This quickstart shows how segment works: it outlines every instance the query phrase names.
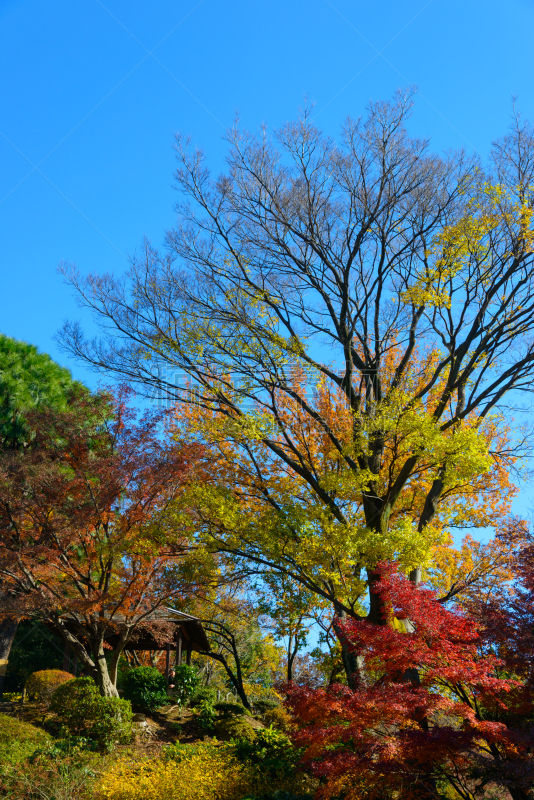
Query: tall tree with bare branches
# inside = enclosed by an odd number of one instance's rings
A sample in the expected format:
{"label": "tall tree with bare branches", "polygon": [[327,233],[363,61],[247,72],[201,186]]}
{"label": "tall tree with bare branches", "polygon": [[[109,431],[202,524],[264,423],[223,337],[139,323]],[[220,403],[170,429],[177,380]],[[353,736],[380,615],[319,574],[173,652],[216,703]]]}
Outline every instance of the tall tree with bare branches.
{"label": "tall tree with bare branches", "polygon": [[[463,152],[434,154],[426,140],[410,137],[405,127],[411,108],[411,94],[399,92],[391,103],[371,103],[364,119],[347,120],[337,142],[317,129],[310,110],[273,133],[247,134],[236,125],[230,132],[226,172],[212,177],[203,154],[181,135],[176,141],[178,202],[176,226],[167,235],[168,253],[162,254],[147,245],[124,279],[66,271],[82,303],[93,310],[110,336],[88,342],[77,323],[64,326],[63,345],[83,360],[201,411],[196,433],[204,442],[232,442],[232,460],[246,472],[244,496],[254,498],[254,513],[247,522],[242,496],[234,500],[239,480],[198,499],[202,525],[215,546],[270,569],[282,567],[290,577],[331,600],[340,616],[367,613],[358,602],[373,584],[378,560],[400,560],[417,583],[425,553],[439,537],[437,519],[453,493],[505,464],[509,443],[493,453],[487,427],[499,427],[499,410],[506,396],[529,391],[534,371],[534,327],[533,234],[534,128],[517,117],[509,133],[495,144],[487,167]],[[380,624],[385,616],[379,595],[369,590],[368,619]],[[318,570],[300,557],[313,551]],[[175,372],[188,377],[178,388],[171,377]],[[310,436],[322,447],[309,448]]]}

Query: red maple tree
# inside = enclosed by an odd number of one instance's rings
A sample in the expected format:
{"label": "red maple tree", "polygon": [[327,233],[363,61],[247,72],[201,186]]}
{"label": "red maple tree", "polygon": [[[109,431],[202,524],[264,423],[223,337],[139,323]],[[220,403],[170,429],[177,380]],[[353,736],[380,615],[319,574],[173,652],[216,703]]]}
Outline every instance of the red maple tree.
{"label": "red maple tree", "polygon": [[[123,389],[114,396],[107,392],[91,395],[73,391],[66,411],[47,409],[32,413],[31,423],[36,433],[32,446],[24,452],[3,453],[0,457],[0,578],[9,591],[9,600],[0,611],[3,616],[40,618],[70,645],[87,673],[93,677],[104,695],[115,695],[118,660],[125,646],[159,606],[191,590],[191,569],[185,570],[181,581],[178,566],[191,554],[188,539],[167,517],[168,505],[180,494],[198,460],[199,448],[180,444],[160,432],[161,414],[147,413],[137,422],[136,414],[128,405],[128,391]],[[152,632],[164,640],[170,633],[159,624]],[[112,637],[112,650],[107,642]]]}
{"label": "red maple tree", "polygon": [[387,613],[381,626],[351,619],[341,625],[347,645],[363,660],[361,675],[365,676],[355,690],[340,685],[318,690],[288,685],[287,702],[300,726],[294,740],[304,748],[304,761],[323,782],[318,796],[325,798],[341,795],[348,800],[398,797],[403,799],[439,797],[442,785],[452,787],[463,800],[473,800],[489,785],[516,800],[529,798],[534,776],[531,754],[533,740],[524,723],[532,711],[532,702],[526,698],[523,681],[511,670],[495,647],[489,646],[489,632],[481,635],[475,618],[456,608],[446,608],[431,590],[415,586],[391,565],[382,564],[377,568],[380,577],[375,586]]}

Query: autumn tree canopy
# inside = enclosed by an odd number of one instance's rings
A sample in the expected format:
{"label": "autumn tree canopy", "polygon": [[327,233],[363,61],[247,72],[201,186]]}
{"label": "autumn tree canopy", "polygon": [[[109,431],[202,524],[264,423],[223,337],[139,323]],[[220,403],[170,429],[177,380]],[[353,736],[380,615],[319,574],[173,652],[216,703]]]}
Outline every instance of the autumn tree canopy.
{"label": "autumn tree canopy", "polygon": [[[178,581],[176,568],[170,583],[166,570],[191,556],[190,542],[166,520],[166,509],[183,487],[193,469],[199,448],[179,445],[158,433],[158,418],[147,414],[138,423],[122,395],[115,398],[105,392],[92,396],[74,389],[66,409],[42,408],[27,416],[36,436],[30,449],[2,453],[0,457],[0,578],[9,595],[1,607],[2,614],[11,617],[38,616],[73,649],[87,673],[93,677],[104,695],[116,695],[117,664],[122,650],[142,623],[163,603],[191,588],[191,578]],[[106,640],[112,635],[116,636],[111,651]],[[165,641],[170,632],[164,630],[158,633]]]}
{"label": "autumn tree canopy", "polygon": [[[31,445],[34,434],[28,420],[28,413],[37,408],[49,407],[58,409],[65,408],[70,393],[76,385],[78,391],[84,392],[82,384],[73,381],[70,371],[62,367],[33,345],[15,339],[4,334],[0,334],[0,450],[19,450]],[[0,695],[3,687],[5,673],[12,645],[17,629],[17,619],[3,618],[0,622]],[[2,584],[0,580],[0,604],[3,597]]]}
{"label": "autumn tree canopy", "polygon": [[89,364],[164,393],[202,419],[193,438],[215,446],[229,463],[222,485],[205,487],[197,500],[199,517],[212,546],[271,569],[282,567],[290,577],[333,603],[339,615],[359,616],[362,593],[370,603],[362,612],[378,624],[383,616],[380,597],[372,592],[378,560],[399,560],[416,580],[450,521],[488,519],[491,503],[482,508],[468,488],[506,482],[518,437],[504,435],[499,409],[510,392],[529,391],[534,373],[534,296],[532,239],[534,128],[518,118],[507,135],[494,144],[488,164],[464,153],[433,154],[428,141],[411,137],[406,128],[412,102],[409,93],[398,93],[391,103],[371,103],[364,118],[346,122],[337,141],[319,131],[309,110],[274,133],[250,134],[236,126],[230,131],[226,173],[212,177],[204,155],[184,137],[177,138],[177,222],[167,237],[168,251],[162,254],[147,244],[123,281],[104,274],[85,277],[67,270],[81,302],[93,310],[108,337],[88,342],[77,324],[67,324],[62,336],[66,348]]}

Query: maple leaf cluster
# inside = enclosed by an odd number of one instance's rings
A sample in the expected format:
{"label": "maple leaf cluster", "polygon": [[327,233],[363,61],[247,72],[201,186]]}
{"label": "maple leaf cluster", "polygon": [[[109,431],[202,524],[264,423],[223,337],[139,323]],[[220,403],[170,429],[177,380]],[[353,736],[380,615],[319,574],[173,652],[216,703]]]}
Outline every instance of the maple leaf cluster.
{"label": "maple leaf cluster", "polygon": [[360,667],[356,689],[339,684],[323,690],[288,684],[286,701],[300,727],[294,741],[304,749],[304,763],[323,782],[319,797],[378,798],[401,796],[405,798],[439,797],[442,785],[449,785],[460,797],[471,800],[488,786],[508,792],[516,800],[529,797],[534,778],[531,756],[534,741],[530,720],[533,710],[532,674],[534,591],[534,546],[524,551],[517,569],[521,584],[506,608],[492,601],[472,612],[444,606],[433,591],[412,585],[392,564],[380,563],[375,591],[380,594],[386,615],[381,626],[362,620],[338,621],[346,645],[357,655]]}

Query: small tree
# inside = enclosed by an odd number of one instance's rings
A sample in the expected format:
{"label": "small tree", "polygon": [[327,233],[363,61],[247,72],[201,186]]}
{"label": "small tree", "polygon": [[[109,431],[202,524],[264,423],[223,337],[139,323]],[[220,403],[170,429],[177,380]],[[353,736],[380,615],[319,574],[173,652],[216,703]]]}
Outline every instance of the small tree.
{"label": "small tree", "polygon": [[375,587],[388,613],[381,626],[364,621],[347,620],[342,629],[348,645],[363,655],[365,681],[355,690],[338,685],[325,690],[311,690],[305,687],[288,686],[288,703],[302,727],[295,740],[306,749],[305,758],[315,773],[326,780],[323,797],[337,797],[340,793],[349,800],[399,795],[407,799],[436,797],[436,783],[445,782],[464,800],[474,800],[489,782],[507,789],[514,800],[527,800],[534,776],[530,751],[532,742],[529,726],[509,725],[515,709],[526,724],[532,712],[532,694],[526,696],[520,681],[505,671],[506,663],[487,650],[474,619],[457,610],[447,610],[432,591],[415,587],[389,565],[379,566],[380,580]]}
{"label": "small tree", "polygon": [[[158,417],[146,414],[137,424],[122,395],[114,398],[108,394],[89,396],[75,391],[66,410],[42,409],[27,416],[35,432],[34,446],[23,452],[4,452],[0,458],[0,577],[9,594],[9,601],[0,609],[5,616],[37,615],[73,649],[86,672],[94,678],[103,695],[116,695],[117,664],[125,645],[140,627],[155,609],[174,597],[180,597],[191,581],[168,580],[168,568],[188,558],[190,548],[182,533],[172,527],[165,515],[169,504],[183,488],[199,449],[181,446],[158,434]],[[152,633],[164,643],[171,635],[170,630],[152,627]],[[111,650],[105,641],[115,636]]]}
{"label": "small tree", "polygon": [[[70,372],[55,362],[46,354],[41,352],[34,346],[7,336],[0,333],[0,449],[14,451],[30,447],[34,434],[27,415],[32,409],[47,407],[58,409],[63,408],[67,405],[68,397],[74,386],[83,391],[82,385],[73,380]],[[2,692],[7,665],[18,624],[17,618],[2,618],[0,622],[0,696]],[[0,581],[0,604],[3,591]]]}

